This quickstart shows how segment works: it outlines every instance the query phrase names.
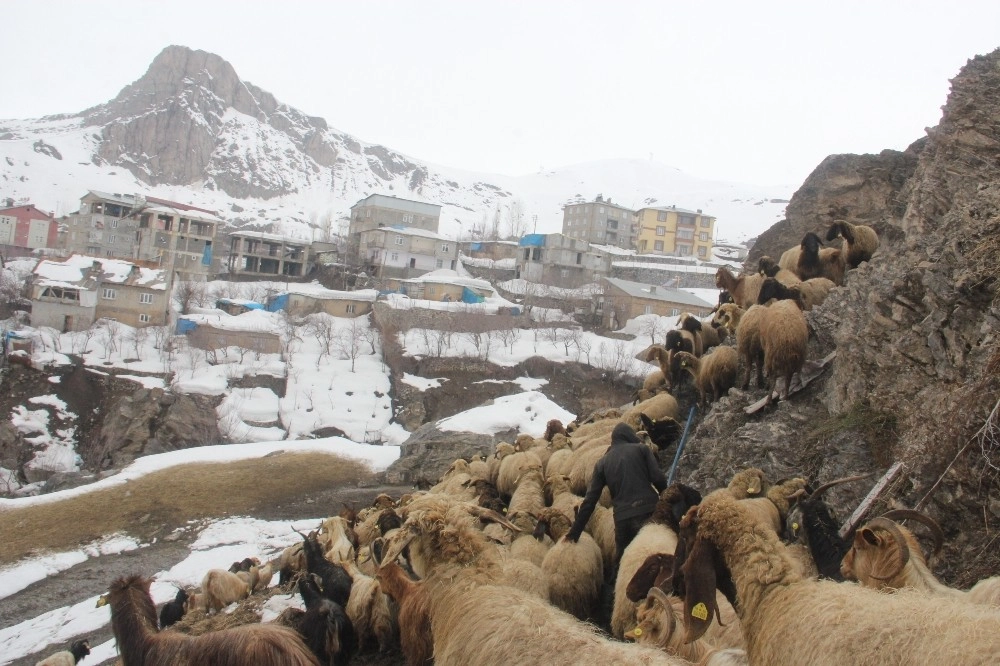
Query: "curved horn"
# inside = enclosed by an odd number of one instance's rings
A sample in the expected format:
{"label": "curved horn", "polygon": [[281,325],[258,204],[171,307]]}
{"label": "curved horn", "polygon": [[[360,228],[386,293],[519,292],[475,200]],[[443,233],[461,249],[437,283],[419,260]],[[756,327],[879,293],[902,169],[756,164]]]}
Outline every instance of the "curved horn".
{"label": "curved horn", "polygon": [[648,591],[647,596],[652,598],[661,603],[668,611],[672,616],[671,606],[670,602],[665,592],[661,589],[653,585]]}
{"label": "curved horn", "polygon": [[290,526],[293,531],[304,539],[305,539],[309,538],[304,534],[297,530],[294,526],[290,525]]}
{"label": "curved horn", "polygon": [[831,488],[837,485],[863,479],[869,477],[870,473],[841,478],[822,485],[809,495],[808,499],[812,499],[820,497],[824,493]]}
{"label": "curved horn", "polygon": [[920,512],[908,509],[895,509],[883,513],[880,517],[895,520],[902,520],[911,519],[920,522],[929,528],[932,534],[934,541],[934,549],[933,554],[937,555],[943,545],[944,539],[944,534],[939,524],[929,516]]}
{"label": "curved horn", "polygon": [[896,541],[900,551],[898,568],[885,576],[876,575],[873,573],[869,575],[878,580],[887,580],[893,578],[902,571],[909,559],[910,551],[905,538],[896,524],[892,520],[882,517],[870,520],[866,527],[873,528],[880,528],[886,530]]}
{"label": "curved horn", "polygon": [[390,562],[394,562],[408,545],[416,538],[416,534],[411,533],[404,537],[394,540],[382,554],[382,559],[378,566],[381,568]]}
{"label": "curved horn", "polygon": [[464,509],[471,514],[476,516],[482,520],[495,522],[515,532],[522,532],[519,528],[495,511],[477,505],[467,504],[462,505]]}

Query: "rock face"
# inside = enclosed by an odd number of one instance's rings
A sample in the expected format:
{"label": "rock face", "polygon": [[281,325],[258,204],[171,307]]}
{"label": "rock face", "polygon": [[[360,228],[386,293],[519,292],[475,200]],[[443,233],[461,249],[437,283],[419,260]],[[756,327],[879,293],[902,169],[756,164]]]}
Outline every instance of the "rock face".
{"label": "rock face", "polygon": [[881,248],[870,263],[848,273],[844,286],[807,317],[816,337],[810,342],[809,359],[837,350],[833,366],[822,379],[769,414],[748,416],[742,412],[748,398],[735,391],[699,423],[680,477],[713,488],[743,466],[760,465],[774,478],[803,473],[822,482],[852,473],[873,472],[873,480],[836,490],[830,496],[837,515],[845,519],[878,477],[893,462],[902,461],[905,470],[883,495],[877,511],[895,505],[925,509],[943,525],[949,541],[937,572],[961,586],[1000,572],[998,550],[988,546],[989,535],[1000,526],[1000,416],[1000,312],[997,300],[1000,272],[1000,61],[999,51],[971,60],[956,78],[940,124],[907,152],[858,157],[828,157],[793,198],[786,227],[765,233],[755,255],[776,253],[806,231],[821,229],[834,218],[874,222],[881,235]]}
{"label": "rock face", "polygon": [[400,459],[385,472],[385,480],[390,483],[436,483],[438,479],[457,458],[469,459],[475,456],[492,454],[497,443],[501,441],[513,442],[516,432],[499,433],[494,436],[472,433],[439,431],[434,423],[428,423],[414,432],[401,448]]}

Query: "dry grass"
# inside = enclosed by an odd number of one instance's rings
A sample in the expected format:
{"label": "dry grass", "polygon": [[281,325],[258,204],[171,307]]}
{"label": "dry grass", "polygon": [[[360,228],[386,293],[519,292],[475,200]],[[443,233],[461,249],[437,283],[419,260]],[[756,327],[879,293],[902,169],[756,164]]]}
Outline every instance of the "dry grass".
{"label": "dry grass", "polygon": [[355,482],[372,475],[363,464],[322,453],[285,453],[261,458],[222,463],[193,463],[155,472],[115,487],[83,494],[66,500],[0,512],[0,564],[17,560],[37,549],[67,550],[115,532],[130,533],[145,537],[157,526],[176,527],[190,520],[246,512]]}

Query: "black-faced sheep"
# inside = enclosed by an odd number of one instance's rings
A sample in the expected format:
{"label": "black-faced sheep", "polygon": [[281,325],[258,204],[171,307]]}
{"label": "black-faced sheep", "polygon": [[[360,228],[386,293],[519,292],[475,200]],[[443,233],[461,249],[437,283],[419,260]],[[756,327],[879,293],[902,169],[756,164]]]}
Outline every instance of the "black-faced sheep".
{"label": "black-faced sheep", "polygon": [[804,316],[797,304],[790,301],[778,301],[764,309],[759,328],[760,341],[764,357],[764,369],[769,382],[767,405],[773,401],[778,378],[785,377],[785,396],[790,392],[792,376],[801,371],[806,359],[808,339],[808,327]]}
{"label": "black-faced sheep", "polygon": [[837,285],[843,284],[845,254],[840,250],[829,248],[821,248],[822,242],[818,235],[809,231],[803,238],[799,246],[788,250],[784,253],[779,261],[779,267],[793,271],[802,281],[819,277],[829,278]]}
{"label": "black-faced sheep", "polygon": [[743,275],[738,278],[726,267],[720,267],[716,274],[716,286],[729,292],[732,296],[734,303],[745,309],[756,303],[758,294],[763,278],[758,272],[750,275]]}
{"label": "black-faced sheep", "polygon": [[179,589],[175,596],[175,599],[167,602],[161,607],[159,618],[159,625],[160,629],[166,628],[178,622],[183,616],[185,611],[188,594],[185,590]]}
{"label": "black-faced sheep", "polygon": [[736,350],[731,347],[724,346],[715,348],[711,353],[699,358],[685,352],[678,353],[677,358],[682,368],[688,371],[692,376],[701,397],[701,404],[706,408],[712,402],[718,401],[736,382],[738,367],[738,356]]}
{"label": "black-faced sheep", "polygon": [[748,390],[750,383],[751,375],[756,365],[757,387],[764,386],[764,356],[760,333],[760,326],[767,308],[760,305],[754,305],[744,312],[740,319],[736,330],[737,350],[738,357],[743,360],[746,371],[745,380],[742,386],[743,390]]}
{"label": "black-faced sheep", "polygon": [[745,311],[733,302],[720,306],[713,316],[712,326],[719,329],[723,329],[727,332],[727,336],[734,336],[741,318]]}
{"label": "black-faced sheep", "polygon": [[679,409],[676,399],[668,393],[661,393],[628,409],[620,420],[637,431],[642,429],[642,422],[639,414],[644,414],[649,418],[655,421],[670,419],[677,420],[679,415]]}
{"label": "black-faced sheep", "polygon": [[149,666],[175,666],[179,664],[212,664],[216,666],[244,666],[248,664],[281,664],[289,666],[320,666],[319,662],[306,646],[296,632],[286,627],[264,624],[249,624],[212,632],[197,636],[189,636],[174,630],[158,632],[156,610],[149,593],[149,581],[137,575],[116,580],[110,587],[109,592],[98,599],[97,606],[110,605],[112,628],[123,664]]}
{"label": "black-faced sheep", "polygon": [[84,639],[80,639],[73,642],[68,650],[57,652],[42,660],[37,662],[35,666],[74,666],[84,657],[90,654],[90,645],[88,640]]}
{"label": "black-faced sheep", "polygon": [[830,292],[835,286],[831,280],[824,278],[813,278],[788,287],[782,284],[774,278],[766,278],[759,293],[758,302],[762,305],[773,299],[778,300],[791,300],[797,303],[802,310],[809,310],[825,301]]}
{"label": "black-faced sheep", "polygon": [[802,281],[799,278],[793,271],[782,268],[770,256],[762,256],[758,262],[758,272],[764,276],[777,279],[780,283],[786,286],[792,286]]}
{"label": "black-faced sheep", "polygon": [[944,585],[930,571],[923,553],[912,532],[893,520],[914,519],[930,527],[935,542],[935,553],[943,543],[943,533],[935,521],[923,514],[906,510],[893,510],[869,522],[856,532],[852,546],[843,558],[842,571],[845,578],[856,580],[864,586],[881,590],[916,589],[930,594],[975,604],[1000,606],[1000,577],[992,577],[981,580],[969,590],[961,590]]}
{"label": "black-faced sheep", "polygon": [[844,238],[842,250],[846,258],[846,265],[851,268],[855,268],[863,262],[870,260],[879,246],[878,236],[874,229],[865,225],[856,225],[839,219],[833,223],[828,230],[826,236],[826,241],[832,241],[839,235]]}
{"label": "black-faced sheep", "polygon": [[993,610],[918,593],[883,594],[863,587],[803,577],[774,532],[760,529],[748,510],[725,490],[712,492],[681,522],[681,537],[675,560],[678,565],[672,579],[676,592],[685,599],[686,642],[699,639],[719,612],[715,589],[722,591],[737,610],[746,641],[749,664],[776,666],[810,664],[820,665],[849,663],[859,666],[888,664],[935,665],[959,655],[965,663],[995,663],[1000,657],[1000,644],[996,640],[1000,627],[1000,615]]}

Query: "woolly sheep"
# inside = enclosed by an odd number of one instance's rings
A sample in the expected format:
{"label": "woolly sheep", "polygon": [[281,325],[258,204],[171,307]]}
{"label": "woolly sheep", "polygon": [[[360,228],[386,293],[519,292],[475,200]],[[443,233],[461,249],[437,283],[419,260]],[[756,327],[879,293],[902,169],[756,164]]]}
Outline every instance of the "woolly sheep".
{"label": "woolly sheep", "polygon": [[765,304],[772,299],[785,300],[791,300],[797,303],[801,309],[807,311],[823,303],[831,290],[835,287],[834,283],[826,278],[813,278],[799,283],[790,287],[786,287],[774,278],[766,278],[759,293],[758,304]]}
{"label": "woolly sheep", "polygon": [[[808,232],[803,238],[798,248],[793,248],[785,252],[779,261],[780,266],[794,272],[802,281],[821,276],[830,279],[837,285],[843,284],[845,254],[840,250],[829,248],[820,249],[822,242],[816,233]],[[788,265],[794,259],[794,263]]]}
{"label": "woolly sheep", "polygon": [[680,365],[690,373],[700,394],[702,405],[707,408],[709,403],[717,401],[736,383],[738,368],[738,356],[736,350],[731,347],[716,347],[712,352],[699,359],[693,355],[682,351],[677,356]]}
{"label": "woolly sheep", "polygon": [[655,421],[670,419],[678,420],[679,409],[676,399],[668,393],[661,393],[628,409],[620,420],[637,431],[642,430],[642,424],[639,414],[643,414]]}
{"label": "woolly sheep", "polygon": [[763,371],[764,367],[764,357],[760,334],[760,326],[766,310],[765,306],[755,305],[744,312],[739,321],[736,331],[736,345],[738,357],[742,360],[746,370],[745,380],[742,386],[742,390],[748,390],[752,373],[755,366],[757,370],[757,386],[760,387],[764,385]]}
{"label": "woolly sheep", "polygon": [[69,650],[57,652],[42,660],[37,662],[35,666],[74,666],[84,657],[90,654],[90,646],[89,641],[85,639],[73,641]]}
{"label": "woolly sheep", "polygon": [[771,485],[763,471],[758,468],[752,467],[741,471],[735,474],[730,481],[727,488],[732,495],[737,499],[744,499],[754,497],[759,497],[767,493]]}
{"label": "woolly sheep", "polygon": [[764,278],[758,273],[736,277],[727,267],[720,267],[716,274],[716,286],[721,289],[727,290],[732,296],[734,303],[745,309],[756,303],[760,287]]}
{"label": "woolly sheep", "polygon": [[995,663],[1000,657],[1000,644],[996,640],[1000,627],[1000,615],[993,610],[917,593],[884,594],[858,586],[802,578],[776,534],[759,528],[745,506],[724,490],[712,492],[681,522],[681,537],[673,582],[676,591],[685,598],[686,642],[700,638],[718,612],[715,589],[722,591],[737,610],[746,640],[748,660],[751,665],[783,666],[804,664],[873,666],[887,663],[925,665],[953,662],[957,654],[963,663]]}
{"label": "woolly sheep", "polygon": [[777,281],[786,286],[792,286],[801,282],[798,276],[791,270],[781,268],[770,256],[762,256],[758,262],[758,272],[764,276],[777,279]]}
{"label": "woolly sheep", "polygon": [[516,487],[516,482],[525,471],[530,468],[542,469],[542,464],[538,455],[532,451],[520,451],[504,457],[500,465],[499,472],[496,482],[497,489],[503,497],[511,497]]}
{"label": "woolly sheep", "polygon": [[808,339],[808,328],[804,315],[798,306],[790,301],[778,301],[765,308],[759,327],[761,345],[764,356],[764,369],[769,381],[769,390],[766,403],[770,404],[773,400],[778,378],[785,377],[785,392],[786,398],[791,388],[791,382],[793,375],[801,371],[806,359]]}
{"label": "woolly sheep", "polygon": [[553,540],[547,535],[548,521],[539,520],[532,534],[521,534],[511,543],[510,550],[511,557],[527,561],[540,568],[547,552],[553,545]]}
{"label": "woolly sheep", "polygon": [[547,579],[551,603],[581,620],[591,617],[598,606],[603,578],[603,558],[600,548],[591,536],[584,532],[576,543],[563,539],[556,541],[546,554],[541,567]]}
{"label": "woolly sheep", "polygon": [[516,481],[516,486],[508,506],[508,519],[523,530],[528,531],[534,528],[534,520],[528,526],[514,519],[514,513],[529,517],[533,514],[537,515],[545,506],[545,497],[543,489],[544,483],[541,465],[526,467]]}
{"label": "woolly sheep", "polygon": [[832,241],[839,235],[844,238],[842,251],[846,258],[846,265],[851,268],[855,268],[865,261],[869,261],[879,246],[878,236],[874,229],[865,225],[856,225],[843,220],[838,220],[833,223],[828,230],[826,236],[826,241]]}
{"label": "woolly sheep", "polygon": [[487,459],[489,474],[488,481],[495,485],[497,481],[502,460],[515,452],[514,446],[507,442],[501,442],[496,445],[494,454]]}
{"label": "woolly sheep", "polygon": [[[645,599],[637,606],[637,626],[625,634],[625,638],[633,640],[640,644],[658,648],[669,654],[681,657],[692,663],[703,664],[746,664],[745,647],[735,609],[719,594],[716,599],[720,606],[723,629],[727,632],[724,637],[729,643],[720,643],[717,639],[724,636],[721,631],[716,635],[712,635],[713,630],[720,625],[714,623],[704,637],[690,643],[684,643],[683,620],[683,600],[666,594],[662,589],[653,586]],[[721,654],[725,648],[733,649],[728,662]]]}
{"label": "woolly sheep", "polygon": [[717,328],[723,329],[727,331],[729,335],[735,335],[737,327],[744,312],[743,308],[733,303],[728,303],[720,306],[713,316],[712,325]]}

